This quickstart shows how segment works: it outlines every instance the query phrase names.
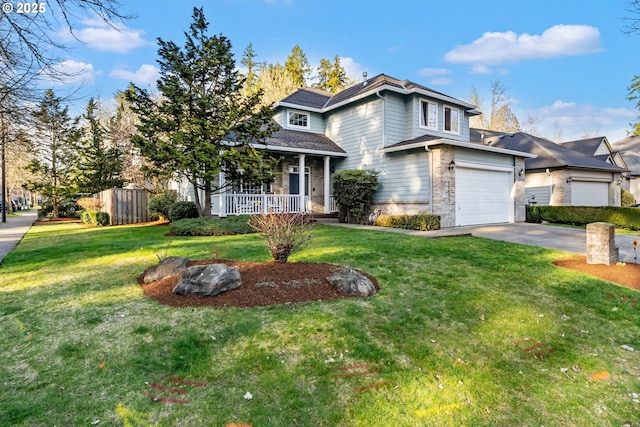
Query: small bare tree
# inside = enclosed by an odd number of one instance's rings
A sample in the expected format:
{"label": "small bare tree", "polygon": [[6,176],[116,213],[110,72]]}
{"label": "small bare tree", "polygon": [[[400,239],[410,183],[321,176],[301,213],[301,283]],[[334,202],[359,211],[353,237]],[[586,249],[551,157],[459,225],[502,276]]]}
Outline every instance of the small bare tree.
{"label": "small bare tree", "polygon": [[315,222],[303,213],[263,213],[260,215],[254,215],[249,219],[249,224],[254,230],[260,234],[270,251],[271,255],[276,262],[286,263],[291,254],[304,248],[311,238],[311,233],[315,226]]}

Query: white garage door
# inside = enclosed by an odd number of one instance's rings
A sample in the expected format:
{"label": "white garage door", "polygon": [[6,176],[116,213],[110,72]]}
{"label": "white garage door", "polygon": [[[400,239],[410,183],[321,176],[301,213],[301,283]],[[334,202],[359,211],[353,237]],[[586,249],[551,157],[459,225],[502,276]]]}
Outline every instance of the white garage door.
{"label": "white garage door", "polygon": [[571,186],[571,206],[607,206],[609,203],[609,183],[605,182],[572,181]]}
{"label": "white garage door", "polygon": [[513,222],[513,204],[511,195],[513,186],[513,172],[472,168],[457,166],[456,171],[456,226]]}

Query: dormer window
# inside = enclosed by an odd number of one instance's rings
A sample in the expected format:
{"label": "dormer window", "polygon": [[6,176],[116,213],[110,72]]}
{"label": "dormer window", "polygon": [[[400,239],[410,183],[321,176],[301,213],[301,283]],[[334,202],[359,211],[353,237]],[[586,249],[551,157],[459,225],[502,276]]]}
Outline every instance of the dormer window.
{"label": "dormer window", "polygon": [[309,113],[300,111],[288,111],[288,123],[289,127],[296,128],[300,128],[309,129],[309,125],[310,117]]}
{"label": "dormer window", "polygon": [[437,129],[437,106],[435,103],[420,99],[420,127],[433,129]]}
{"label": "dormer window", "polygon": [[446,106],[444,108],[444,131],[459,134],[460,132],[460,112],[457,108]]}

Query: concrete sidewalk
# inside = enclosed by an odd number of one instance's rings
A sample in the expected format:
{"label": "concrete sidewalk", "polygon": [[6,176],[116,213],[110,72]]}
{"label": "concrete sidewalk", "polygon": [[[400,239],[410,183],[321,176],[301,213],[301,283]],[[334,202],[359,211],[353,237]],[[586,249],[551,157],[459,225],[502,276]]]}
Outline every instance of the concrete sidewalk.
{"label": "concrete sidewalk", "polygon": [[[586,229],[527,223],[522,222],[516,223],[475,226],[455,227],[432,231],[426,231],[404,230],[382,227],[338,223],[337,220],[322,220],[319,221],[330,225],[368,229],[384,232],[392,232],[432,238],[462,236],[471,236],[527,245],[543,247],[586,256]],[[640,235],[626,235],[616,233],[615,240],[619,250],[619,260],[623,262],[636,262],[632,242],[640,239]]]}
{"label": "concrete sidewalk", "polygon": [[29,211],[18,211],[19,216],[7,216],[7,223],[0,223],[0,265],[7,254],[16,247],[37,219],[37,210],[34,209]]}

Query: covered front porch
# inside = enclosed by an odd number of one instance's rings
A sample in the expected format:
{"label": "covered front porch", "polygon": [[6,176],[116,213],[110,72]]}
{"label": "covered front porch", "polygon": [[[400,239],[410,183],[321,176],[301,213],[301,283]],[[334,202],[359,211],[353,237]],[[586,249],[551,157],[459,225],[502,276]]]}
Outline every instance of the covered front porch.
{"label": "covered front porch", "polygon": [[288,154],[284,156],[278,171],[274,171],[274,181],[268,184],[256,185],[241,183],[234,183],[226,185],[223,173],[220,178],[223,190],[212,197],[211,215],[222,217],[233,215],[258,214],[265,213],[301,213],[330,214],[338,211],[334,198],[331,192],[331,174],[333,169],[331,165],[331,156],[325,155],[321,157],[299,153],[294,155]]}

